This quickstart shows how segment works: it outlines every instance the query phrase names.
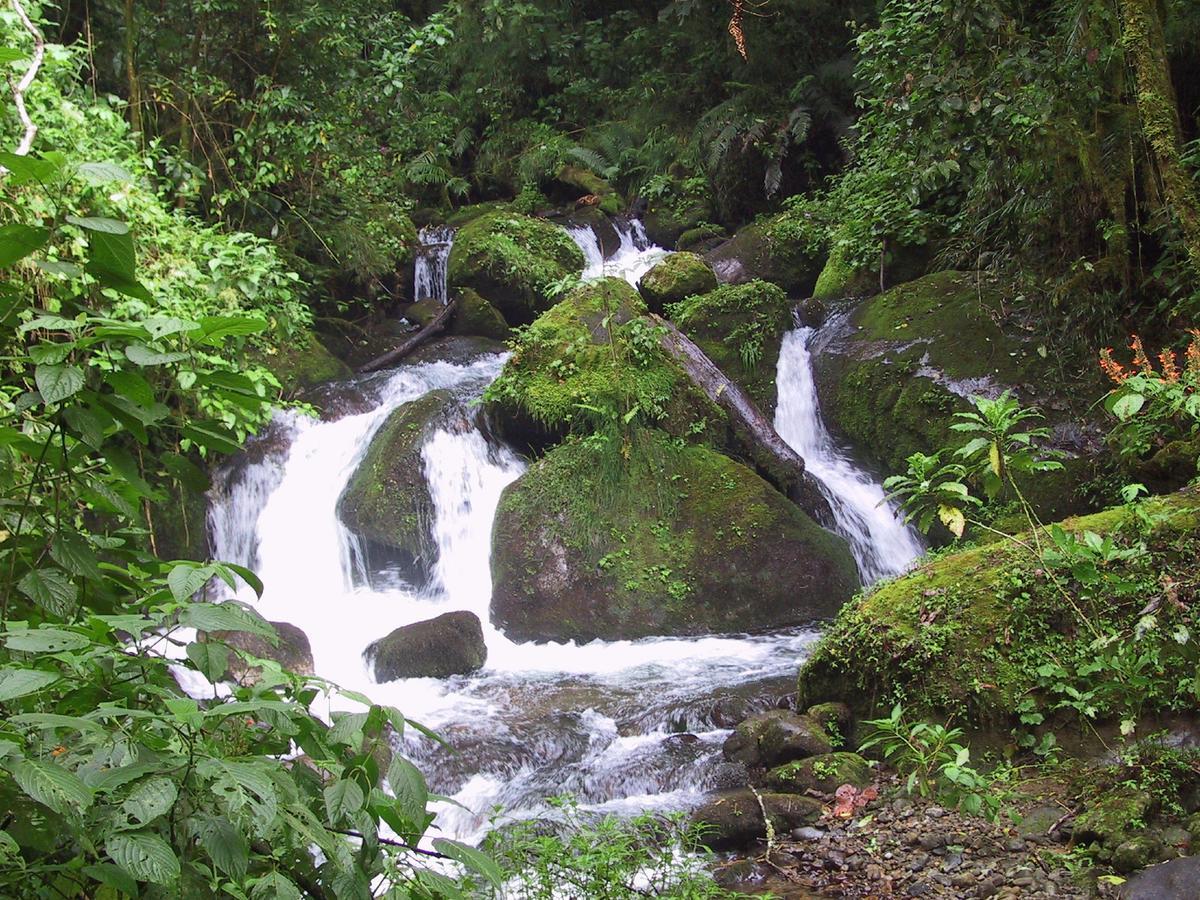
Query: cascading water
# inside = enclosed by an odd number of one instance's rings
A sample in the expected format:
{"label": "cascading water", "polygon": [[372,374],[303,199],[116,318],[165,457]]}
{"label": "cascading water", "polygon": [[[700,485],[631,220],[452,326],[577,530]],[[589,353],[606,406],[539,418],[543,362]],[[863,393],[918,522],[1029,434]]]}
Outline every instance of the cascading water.
{"label": "cascading water", "polygon": [[[491,526],[502,489],[521,474],[524,464],[508,450],[490,443],[470,421],[469,406],[504,364],[503,354],[487,354],[464,366],[441,362],[402,366],[362,386],[378,399],[372,410],[325,423],[281,413],[275,428],[291,443],[231,472],[213,498],[210,520],[216,557],[253,565],[267,586],[257,608],[269,619],[294,623],[310,637],[316,672],[332,681],[394,706],[443,735],[457,752],[408,732],[403,750],[426,774],[432,789],[455,801],[437,805],[437,833],[471,841],[481,837],[497,804],[513,817],[547,815],[544,799],[568,791],[586,808],[618,812],[687,807],[731,776],[720,749],[732,723],[752,711],[772,706],[791,689],[797,667],[817,633],[796,628],[771,635],[652,639],[576,644],[516,644],[489,625]],[[436,388],[449,388],[462,402],[463,415],[434,433],[423,448],[423,467],[435,509],[432,527],[438,553],[431,584],[418,591],[402,582],[360,578],[354,540],[336,517],[337,500],[374,434],[393,409]],[[472,611],[483,621],[488,657],[486,668],[475,676],[373,683],[363,659],[364,648],[395,628],[456,610]],[[606,258],[595,235],[574,232],[589,259],[587,277],[610,275],[636,282],[666,252],[649,244],[634,222],[619,227],[620,246]],[[789,371],[780,371],[781,418],[798,393]]]}
{"label": "cascading water", "polygon": [[447,282],[447,271],[449,256],[452,248],[455,230],[447,226],[426,226],[419,231],[414,270],[413,301],[432,299],[444,304],[448,301]]}
{"label": "cascading water", "polygon": [[612,220],[618,241],[616,251],[606,255],[597,232],[590,226],[569,226],[568,232],[584,254],[586,262],[582,276],[585,281],[605,277],[624,278],[635,286],[644,274],[670,252],[649,242],[642,224],[637,220],[619,220]]}
{"label": "cascading water", "polygon": [[810,346],[815,333],[813,328],[801,327],[785,335],[779,359],[776,379],[779,399],[775,420],[776,431],[804,459],[808,472],[813,475],[830,504],[839,531],[847,538],[865,584],[903,572],[924,550],[914,531],[903,523],[892,504],[886,501],[882,486],[853,463],[847,454],[834,442],[822,419],[813,373]]}

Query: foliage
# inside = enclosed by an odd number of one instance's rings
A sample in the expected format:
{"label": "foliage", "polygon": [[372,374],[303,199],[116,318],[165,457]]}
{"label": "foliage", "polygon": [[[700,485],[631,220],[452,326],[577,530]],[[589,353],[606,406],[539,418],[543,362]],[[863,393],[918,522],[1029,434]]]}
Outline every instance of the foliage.
{"label": "foliage", "polygon": [[1158,358],[1161,371],[1156,370],[1137,335],[1132,336],[1130,348],[1133,352],[1133,366],[1128,370],[1113,357],[1111,349],[1102,350],[1100,356],[1101,367],[1116,387],[1105,397],[1104,408],[1118,421],[1109,437],[1124,457],[1143,457],[1174,440],[1187,440],[1200,433],[1200,330],[1191,329],[1189,342],[1184,352],[1184,365],[1180,367],[1175,351],[1168,347],[1161,351]]}

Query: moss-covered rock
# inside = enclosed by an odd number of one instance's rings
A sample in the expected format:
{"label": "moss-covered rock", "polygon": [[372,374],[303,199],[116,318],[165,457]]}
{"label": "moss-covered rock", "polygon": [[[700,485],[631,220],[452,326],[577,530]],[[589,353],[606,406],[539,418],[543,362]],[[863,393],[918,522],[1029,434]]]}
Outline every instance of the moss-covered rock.
{"label": "moss-covered rock", "polygon": [[572,165],[565,165],[558,171],[555,180],[560,188],[559,192],[566,191],[569,199],[577,202],[587,196],[592,207],[597,208],[609,215],[616,215],[624,208],[625,202],[618,192],[604,179],[584,167]]}
{"label": "moss-covered rock", "polygon": [[755,715],[739,724],[723,745],[722,752],[726,759],[741,763],[749,768],[762,768],[771,767],[816,755],[828,755],[833,749],[830,738],[821,724],[810,718],[791,711],[777,709]]}
{"label": "moss-covered rock", "polygon": [[667,256],[644,274],[637,288],[650,310],[661,314],[668,303],[675,303],[693,295],[704,294],[717,288],[717,280],[712,268],[702,257],[692,253],[676,252]]}
{"label": "moss-covered rock", "polygon": [[820,258],[816,247],[786,228],[788,213],[760,220],[739,230],[732,238],[708,253],[706,257],[723,283],[738,284],[759,279],[774,283],[793,296],[807,296],[811,293],[820,269]]}
{"label": "moss-covered rock", "polygon": [[763,281],[753,281],[745,284],[722,286],[706,294],[691,296],[669,308],[670,317],[728,377],[742,386],[759,407],[768,413],[774,409],[777,401],[776,370],[783,336],[793,325],[791,306],[785,293],[778,287]]}
{"label": "moss-covered rock", "polygon": [[802,793],[811,790],[832,795],[841,785],[849,784],[862,789],[871,783],[871,771],[868,762],[858,754],[847,752],[835,752],[811,757],[777,767],[768,772],[765,778],[765,784],[772,789],[782,792]]}
{"label": "moss-covered rock", "polygon": [[802,623],[831,615],[855,588],[855,565],[843,540],[821,528],[752,471],[708,448],[684,445],[661,434],[636,432],[631,436],[568,441],[535,463],[501,497],[493,533],[491,618],[515,640],[582,640],[753,631]]}
{"label": "moss-covered rock", "polygon": [[815,823],[822,815],[822,804],[815,799],[786,793],[756,793],[748,789],[737,789],[708,795],[705,800],[690,816],[691,823],[703,829],[702,843],[716,851],[744,849],[767,840],[767,826],[763,816],[764,808],[776,834],[785,834],[795,828]]}
{"label": "moss-covered rock", "polygon": [[280,383],[280,391],[283,398],[295,398],[315,386],[327,382],[350,377],[352,373],[348,366],[330,353],[311,330],[295,335],[280,335],[270,340],[267,346],[250,354],[251,361],[260,364],[270,371]]}
{"label": "moss-covered rock", "polygon": [[[1073,676],[1096,661],[1095,630],[1131,630],[1146,603],[1163,592],[1161,572],[1194,569],[1200,556],[1200,490],[1190,489],[1147,501],[1142,511],[1155,522],[1149,534],[1137,535],[1136,516],[1122,508],[1065,521],[1062,526],[1068,533],[1096,532],[1127,544],[1145,541],[1145,550],[1105,566],[1112,576],[1129,585],[1120,594],[1083,592],[1066,571],[1051,571],[1023,537],[1022,544],[1005,541],[944,555],[847,603],[800,671],[798,704],[802,706],[824,701],[842,701],[861,717],[875,716],[900,700],[912,714],[951,717],[975,729],[1008,729],[1017,723],[1017,709],[1047,714],[1069,694],[1054,685],[1064,683],[1077,691],[1094,691],[1089,703],[1098,717],[1120,713],[1120,687],[1107,674]],[[1186,701],[1178,687],[1196,674],[1165,631],[1143,639],[1156,641],[1163,672],[1157,688],[1142,698],[1144,714]],[[1067,674],[1051,677],[1038,672],[1043,667],[1066,666]]]}
{"label": "moss-covered rock", "polygon": [[1073,829],[1073,840],[1082,845],[1097,843],[1112,850],[1129,840],[1138,836],[1144,830],[1146,821],[1155,806],[1153,798],[1147,792],[1134,790],[1122,790],[1099,799],[1076,817]]}
{"label": "moss-covered rock", "polygon": [[468,288],[459,290],[455,295],[458,305],[449,328],[449,334],[463,336],[479,336],[499,340],[505,340],[510,336],[511,330],[501,313],[490,303],[475,291]]}
{"label": "moss-covered rock", "polygon": [[676,242],[675,246],[678,251],[693,251],[699,253],[705,253],[714,249],[726,239],[728,233],[723,226],[706,223],[687,230],[680,234]]}
{"label": "moss-covered rock", "polygon": [[457,233],[449,261],[449,284],[451,288],[471,288],[490,301],[511,325],[528,324],[542,311],[550,307],[550,286],[566,277],[582,271],[585,261],[579,248],[564,230],[543,220],[510,212],[495,212],[484,215],[461,228]]}
{"label": "moss-covered rock", "polygon": [[459,611],[444,614],[433,619],[399,627],[383,638],[370,645],[366,652],[376,679],[380,683],[404,678],[423,677],[441,678],[470,674],[482,668],[486,661],[487,651],[480,620],[473,612]]}
{"label": "moss-covered rock", "polygon": [[698,199],[688,202],[660,203],[650,204],[642,217],[643,224],[648,238],[657,245],[668,248],[686,249],[678,244],[683,235],[705,225],[712,217],[712,212],[708,204]]}
{"label": "moss-covered rock", "polygon": [[436,546],[432,534],[433,503],[423,471],[422,449],[427,439],[445,420],[448,410],[454,406],[453,394],[444,390],[437,390],[396,409],[380,427],[338,501],[337,512],[343,524],[365,542],[370,569],[396,565],[404,576],[418,583],[425,582],[436,559]]}
{"label": "moss-covered rock", "polygon": [[[828,256],[813,288],[813,296],[821,300],[839,300],[852,297],[866,297],[878,293],[881,288],[880,259],[872,259],[870,267],[855,266],[850,258],[848,241],[835,234]],[[883,255],[882,287],[887,288],[920,278],[928,270],[929,250],[927,246],[896,246],[888,249]]]}
{"label": "moss-covered rock", "polygon": [[826,702],[810,706],[805,712],[806,716],[819,724],[828,736],[833,747],[837,749],[857,745],[852,742],[854,723],[852,711],[846,704],[837,702]]}
{"label": "moss-covered rock", "polygon": [[625,280],[604,279],[577,288],[521,334],[503,372],[485,395],[487,408],[502,433],[516,445],[543,449],[572,432],[586,433],[610,428],[617,420],[645,423],[679,436],[715,433],[723,427],[724,413],[696,389],[658,343],[658,329],[645,317],[646,307],[638,294]]}
{"label": "moss-covered rock", "polygon": [[[848,322],[813,361],[823,410],[829,427],[853,444],[867,459],[888,473],[904,471],[908,455],[963,445],[969,436],[951,430],[955,413],[971,409],[970,395],[997,396],[1003,389],[1013,389],[1023,402],[1039,405],[1048,413],[1047,423],[1067,434],[1082,436],[1085,412],[1102,390],[1098,382],[1066,387],[1052,362],[1039,353],[1037,345],[996,324],[1003,320],[1003,291],[997,282],[965,273],[939,272],[896,287],[860,304]],[[1076,486],[1092,476],[1092,465],[1082,457],[1068,460],[1064,472],[1042,475],[1029,483],[1028,496],[1043,519],[1050,520],[1088,509],[1086,502],[1076,495]]]}

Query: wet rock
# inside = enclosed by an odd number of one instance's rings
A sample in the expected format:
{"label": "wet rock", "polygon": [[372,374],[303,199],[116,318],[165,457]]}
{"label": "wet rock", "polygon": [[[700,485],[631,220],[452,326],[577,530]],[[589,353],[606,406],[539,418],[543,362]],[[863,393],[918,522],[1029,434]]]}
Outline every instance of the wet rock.
{"label": "wet rock", "polygon": [[1031,810],[1026,813],[1018,825],[1017,832],[1022,839],[1044,842],[1048,841],[1051,830],[1056,827],[1063,816],[1063,810],[1055,806],[1043,806]]}
{"label": "wet rock", "polygon": [[730,239],[709,252],[706,257],[722,283],[740,284],[759,279],[776,284],[794,296],[806,296],[811,294],[820,269],[820,260],[799,242],[792,240],[778,227],[786,218],[786,214],[749,225],[741,229]]}
{"label": "wet rock", "polygon": [[452,335],[465,336],[478,336],[498,340],[506,340],[510,334],[510,329],[502,314],[489,302],[475,291],[469,288],[463,288],[456,293],[455,298],[458,305],[448,330]]}
{"label": "wet rock", "polygon": [[467,365],[483,356],[505,352],[506,348],[500,341],[476,335],[452,335],[437,339],[417,349],[403,361],[402,365],[413,365],[443,361],[458,365]]}
{"label": "wet rock", "polygon": [[722,747],[725,758],[741,762],[750,767],[769,767],[813,756],[832,753],[832,746],[824,730],[813,719],[785,710],[774,710],[751,717],[739,725]]}
{"label": "wet rock", "polygon": [[709,794],[704,803],[691,814],[691,823],[703,827],[702,843],[714,850],[744,849],[766,839],[766,826],[762,812],[765,808],[776,834],[784,834],[795,828],[814,823],[821,816],[821,804],[814,799],[787,794],[762,793],[758,796],[751,790],[743,789]]}
{"label": "wet rock", "polygon": [[819,327],[827,319],[828,311],[823,301],[816,298],[808,298],[797,304],[795,308],[795,316],[800,325],[813,328]]}
{"label": "wet rock", "polygon": [[[253,656],[278,662],[284,670],[303,675],[312,675],[314,671],[313,655],[308,637],[299,627],[287,622],[271,622],[278,637],[278,644],[263,636],[239,631],[231,632],[221,631],[209,633],[209,638]],[[260,679],[262,671],[261,667],[248,664],[238,654],[231,654],[227,676],[242,685],[253,685]]]}
{"label": "wet rock", "polygon": [[839,752],[813,756],[772,769],[766,776],[765,783],[776,790],[801,793],[808,790],[831,794],[845,783],[861,789],[871,783],[871,770],[866,760],[854,753]]}
{"label": "wet rock", "polygon": [[1155,803],[1148,793],[1137,791],[1121,791],[1099,800],[1077,817],[1074,824],[1074,839],[1080,844],[1098,843],[1112,850],[1136,836],[1137,828],[1133,823],[1145,821]]}
{"label": "wet rock", "polygon": [[402,678],[421,677],[445,678],[454,675],[465,675],[479,670],[486,663],[487,651],[480,621],[474,613],[462,611],[443,614],[434,619],[400,627],[367,648],[366,654],[378,683]]}
{"label": "wet rock", "polygon": [[1155,865],[1130,878],[1121,888],[1118,895],[1123,900],[1194,900],[1200,896],[1200,857],[1194,856]]}
{"label": "wet rock", "polygon": [[662,313],[667,305],[681,301],[690,296],[704,294],[717,288],[718,282],[712,267],[701,257],[693,253],[677,252],[669,255],[646,272],[638,284],[638,289],[650,310],[656,313]]}

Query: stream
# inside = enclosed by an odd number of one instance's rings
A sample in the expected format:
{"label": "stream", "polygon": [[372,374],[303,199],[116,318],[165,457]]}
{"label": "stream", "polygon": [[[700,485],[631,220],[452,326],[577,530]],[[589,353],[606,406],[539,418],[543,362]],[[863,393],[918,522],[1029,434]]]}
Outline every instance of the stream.
{"label": "stream", "polygon": [[[720,749],[732,725],[751,712],[774,706],[794,688],[795,674],[818,632],[800,629],[765,635],[650,639],[577,645],[514,643],[489,624],[490,546],[493,515],[503,489],[522,474],[525,464],[513,451],[491,443],[473,423],[471,403],[499,373],[507,355],[489,354],[462,365],[441,361],[406,365],[356,382],[364,411],[327,422],[281,411],[258,449],[217,472],[208,517],[214,557],[254,568],[267,588],[259,601],[247,590],[238,595],[270,620],[291,622],[309,635],[317,674],[399,709],[444,736],[455,753],[410,732],[402,749],[426,775],[431,789],[456,801],[436,805],[435,832],[474,843],[485,834],[496,806],[509,818],[547,815],[544,798],[570,792],[584,809],[626,813],[691,806],[709,789],[736,785]],[[449,389],[461,401],[461,414],[431,436],[423,450],[424,474],[435,502],[434,534],[440,554],[430,586],[418,592],[387,572],[368,572],[364,554],[335,514],[337,500],[374,434],[392,410],[437,388]],[[865,582],[901,572],[922,550],[919,540],[894,515],[879,486],[832,440],[821,419],[810,365],[815,332],[800,327],[786,336],[778,366],[777,431],[803,456],[829,499],[840,532],[848,538]],[[400,626],[457,610],[470,610],[482,620],[488,651],[487,667],[470,677],[373,682],[361,655],[368,645]],[[607,252],[591,227],[568,229],[588,260],[582,277],[621,276],[634,283],[667,252],[649,242],[637,221],[620,224]],[[446,230],[426,230],[416,272],[415,298],[446,300],[446,259],[454,235]]]}

